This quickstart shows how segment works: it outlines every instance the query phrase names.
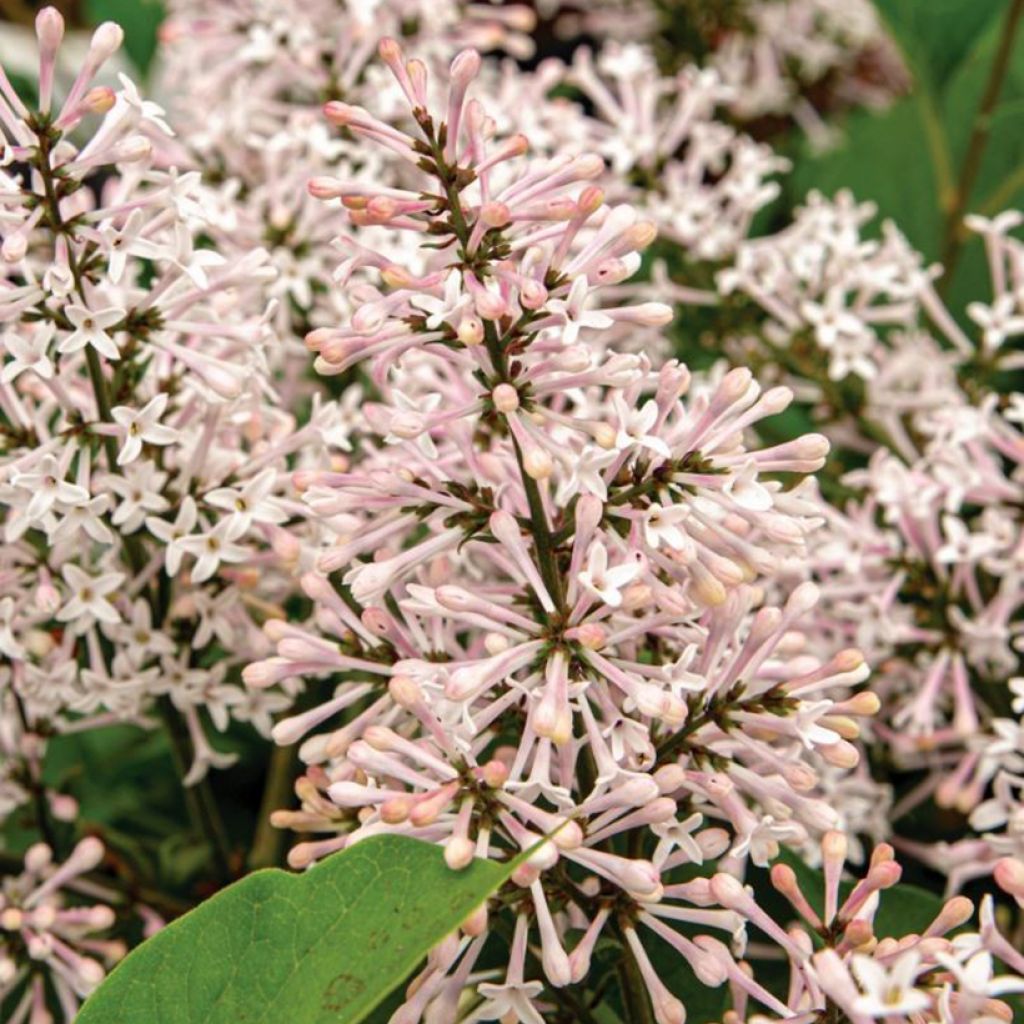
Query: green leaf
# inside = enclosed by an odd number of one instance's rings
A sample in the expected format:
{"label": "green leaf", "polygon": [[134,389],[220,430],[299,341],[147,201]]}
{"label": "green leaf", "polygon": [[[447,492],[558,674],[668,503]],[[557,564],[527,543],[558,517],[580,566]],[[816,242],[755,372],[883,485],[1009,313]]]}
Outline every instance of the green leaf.
{"label": "green leaf", "polygon": [[931,88],[938,87],[967,54],[979,34],[994,17],[1001,14],[1006,2],[993,3],[974,0],[876,0],[876,6],[887,28],[897,41],[916,74],[925,78],[925,84]]}
{"label": "green leaf", "polygon": [[844,127],[842,145],[822,155],[807,153],[797,162],[793,175],[795,188],[800,195],[815,187],[830,197],[843,188],[850,188],[858,200],[874,200],[882,216],[892,218],[913,243],[934,259],[940,247],[943,222],[938,202],[939,180],[929,129],[930,117],[923,107],[925,98],[913,96],[897,102],[883,113],[864,111],[851,115]]}
{"label": "green leaf", "polygon": [[76,1024],[329,1024],[358,1024],[404,980],[427,953],[505,881],[517,863],[478,860],[459,873],[446,868],[441,847],[402,837],[372,837],[297,876],[274,869],[255,872],[219,893],[135,949],[86,1002]]}

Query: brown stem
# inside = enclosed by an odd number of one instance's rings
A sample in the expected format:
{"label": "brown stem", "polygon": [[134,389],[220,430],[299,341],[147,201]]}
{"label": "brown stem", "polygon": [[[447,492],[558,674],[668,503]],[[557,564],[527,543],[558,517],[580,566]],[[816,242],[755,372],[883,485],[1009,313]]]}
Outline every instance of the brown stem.
{"label": "brown stem", "polygon": [[953,278],[962,245],[961,222],[971,198],[991,130],[992,115],[1000,95],[1008,72],[1016,35],[1024,8],[1024,0],[1012,0],[1007,11],[998,47],[975,118],[952,204],[946,220],[942,260],[945,270],[941,288],[947,292]]}

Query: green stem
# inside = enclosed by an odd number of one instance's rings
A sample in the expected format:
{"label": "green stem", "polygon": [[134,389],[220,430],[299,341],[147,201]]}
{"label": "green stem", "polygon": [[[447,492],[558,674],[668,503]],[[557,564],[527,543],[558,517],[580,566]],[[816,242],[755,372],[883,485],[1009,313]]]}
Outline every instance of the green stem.
{"label": "green stem", "polygon": [[953,201],[946,221],[942,259],[946,271],[941,285],[946,292],[953,278],[962,245],[962,219],[970,201],[991,131],[993,113],[1008,73],[1016,35],[1024,8],[1024,0],[1011,0],[1000,35],[999,44],[974,121]]}
{"label": "green stem", "polygon": [[520,473],[529,504],[531,523],[531,532],[535,543],[538,565],[543,581],[558,609],[564,612],[564,596],[561,575],[559,571],[552,541],[552,536],[548,523],[539,489],[535,480],[526,473],[520,447],[513,436],[512,440]]}
{"label": "green stem", "polygon": [[248,861],[250,870],[282,865],[286,838],[282,830],[271,825],[270,818],[272,812],[284,806],[290,798],[297,760],[295,746],[275,746],[272,751],[265,785],[258,814],[258,821]]}
{"label": "green stem", "polygon": [[[233,877],[230,843],[208,778],[204,777],[194,785],[182,787],[190,816],[198,833],[206,838],[223,879],[228,880]],[[161,697],[158,701],[158,709],[171,742],[172,754],[180,777],[184,779],[188,771],[193,753],[192,746],[185,723],[169,698]]]}
{"label": "green stem", "polygon": [[[29,789],[32,795],[33,805],[38,829],[43,839],[57,857],[61,856],[56,841],[56,836],[46,800],[45,789],[40,779],[34,777],[29,780]],[[22,729],[27,733],[33,732],[23,701],[16,690],[12,689],[15,703]]]}
{"label": "green stem", "polygon": [[652,1008],[646,987],[634,954],[620,931],[620,938],[623,948],[623,954],[618,963],[617,970],[623,1001],[624,1010],[628,1024],[655,1024]]}

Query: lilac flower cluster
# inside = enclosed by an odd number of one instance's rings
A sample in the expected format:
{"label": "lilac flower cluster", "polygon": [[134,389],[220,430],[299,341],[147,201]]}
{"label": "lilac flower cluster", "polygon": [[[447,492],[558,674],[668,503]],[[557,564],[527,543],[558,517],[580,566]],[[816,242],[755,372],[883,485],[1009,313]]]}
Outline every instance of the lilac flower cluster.
{"label": "lilac flower cluster", "polygon": [[[160,165],[155,155],[170,130],[159,107],[142,99],[126,78],[118,90],[91,85],[95,72],[121,43],[121,29],[109,22],[96,30],[78,77],[60,106],[52,102],[53,70],[64,27],[57,11],[46,8],[36,20],[40,54],[38,107],[31,111],[3,77],[0,117],[8,137],[0,188],[3,216],[2,369],[0,373],[0,500],[4,508],[0,611],[0,697],[4,719],[4,779],[38,779],[44,736],[126,720],[146,725],[154,714],[183,716],[188,738],[189,783],[232,758],[213,749],[206,734],[235,717],[269,734],[272,714],[291,704],[281,690],[256,694],[237,684],[240,653],[262,643],[259,624],[291,590],[298,538],[284,527],[297,510],[286,497],[289,462],[298,450],[320,451],[337,412],[325,405],[300,430],[268,371],[273,304],[259,294],[273,274],[261,249],[230,258],[207,244],[209,219],[198,174]],[[4,786],[5,803],[17,802],[26,789],[9,780]],[[215,648],[229,653],[214,664],[205,654]]]}
{"label": "lilac flower cluster", "polygon": [[[338,100],[324,108],[330,121],[397,153],[424,176],[419,188],[368,191],[356,181],[317,178],[314,193],[342,200],[353,222],[408,231],[427,249],[417,271],[351,237],[343,275],[354,311],[348,323],[308,335],[320,372],[335,375],[364,362],[379,399],[367,404],[351,471],[298,473],[306,504],[338,537],[301,584],[318,606],[316,632],[273,620],[265,626],[278,655],[248,666],[244,679],[256,689],[296,676],[347,676],[327,702],[277,724],[275,739],[302,743],[301,811],[278,813],[279,824],[326,835],[292,849],[295,867],[385,830],[443,843],[451,867],[539,846],[514,876],[515,954],[504,986],[490,986],[475,1019],[495,1019],[524,1000],[521,953],[536,934],[547,984],[557,989],[585,977],[591,951],[605,927],[618,932],[636,957],[661,1020],[682,1020],[682,1007],[653,974],[637,926],[673,944],[708,983],[719,984],[736,965],[724,950],[704,951],[665,922],[686,921],[733,930],[736,918],[702,911],[703,890],[662,882],[663,872],[710,858],[767,865],[784,841],[799,843],[839,823],[839,813],[820,797],[819,774],[856,765],[857,719],[877,711],[877,699],[859,689],[868,669],[854,648],[823,659],[806,653],[801,621],[817,603],[817,586],[802,583],[778,608],[765,603],[761,581],[787,559],[804,557],[817,506],[801,486],[784,488],[775,474],[802,476],[821,467],[828,445],[820,434],[765,448],[746,446],[746,429],[785,408],[793,397],[785,386],[762,392],[747,370],[735,369],[716,382],[694,382],[684,366],[617,352],[603,336],[618,324],[664,324],[671,311],[660,303],[620,304],[602,293],[634,273],[655,231],[627,205],[609,206],[593,180],[604,164],[588,154],[523,161],[524,139],[491,137],[482,104],[467,94],[481,64],[474,50],[455,57],[443,119],[429,113],[426,68],[386,39],[380,51],[407,96],[418,130],[412,135]],[[395,1019],[416,1021],[430,1004],[453,1007],[487,939],[487,915],[478,915],[461,942],[439,952]],[[566,933],[575,927],[586,937],[569,953]]]}
{"label": "lilac flower cluster", "polygon": [[[823,136],[807,87],[828,79],[849,103],[880,99],[860,70],[866,51],[890,63],[870,5],[804,0],[752,4],[701,66],[664,72],[649,38],[657,4],[485,4],[464,0],[172,2],[162,35],[166,112],[122,76],[116,89],[95,82],[123,39],[116,25],[98,27],[66,95],[53,85],[64,22],[52,7],[38,15],[39,75],[31,100],[0,76],[0,693],[0,821],[36,817],[43,842],[0,857],[0,1003],[14,1024],[67,1020],[123,952],[128,917],[155,931],[159,917],[107,883],[112,859],[44,768],[60,739],[117,723],[167,731],[200,814],[210,817],[209,771],[236,760],[214,737],[241,724],[299,754],[295,799],[269,820],[299,836],[287,859],[297,870],[382,832],[439,844],[451,869],[524,855],[509,882],[432,952],[392,1018],[394,1024],[575,1019],[618,950],[621,990],[667,1024],[686,1020],[686,999],[662,969],[667,957],[728,996],[722,1024],[769,1021],[940,1024],[1011,1020],[1024,962],[1001,930],[1024,903],[1024,398],[1015,390],[1024,322],[1024,251],[1016,212],[967,221],[984,242],[993,294],[952,315],[941,278],[891,222],[871,236],[872,205],[813,193],[778,232],[752,234],[789,162],[734,124],[782,114]],[[918,933],[885,922],[886,898],[901,885],[902,863],[948,875],[947,901]],[[536,16],[587,28],[587,44],[527,70]],[[713,318],[715,365],[698,371],[673,358],[681,318]],[[912,835],[906,816],[929,805],[962,821],[938,838]],[[625,9],[639,30],[626,42],[600,41]],[[793,856],[821,871],[823,893],[788,866]],[[237,870],[239,850],[220,849],[224,879]],[[778,427],[786,410],[822,433]]]}

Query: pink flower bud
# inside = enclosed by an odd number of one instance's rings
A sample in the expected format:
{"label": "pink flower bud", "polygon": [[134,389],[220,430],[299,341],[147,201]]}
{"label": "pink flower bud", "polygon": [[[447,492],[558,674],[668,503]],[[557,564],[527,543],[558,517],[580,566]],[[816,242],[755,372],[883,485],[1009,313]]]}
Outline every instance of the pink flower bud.
{"label": "pink flower bud", "polygon": [[49,6],[42,9],[37,15],[35,21],[35,28],[41,51],[51,53],[57,50],[61,43],[64,35],[65,25],[63,17],[55,7]]}
{"label": "pink flower bud", "polygon": [[113,22],[103,22],[94,32],[91,38],[89,50],[89,59],[98,66],[106,61],[121,47],[124,37],[123,31],[119,25]]}
{"label": "pink flower bud", "polygon": [[492,392],[492,400],[497,411],[504,414],[508,414],[513,412],[519,408],[519,396],[517,391],[512,385],[505,383],[501,383],[496,386]]}

